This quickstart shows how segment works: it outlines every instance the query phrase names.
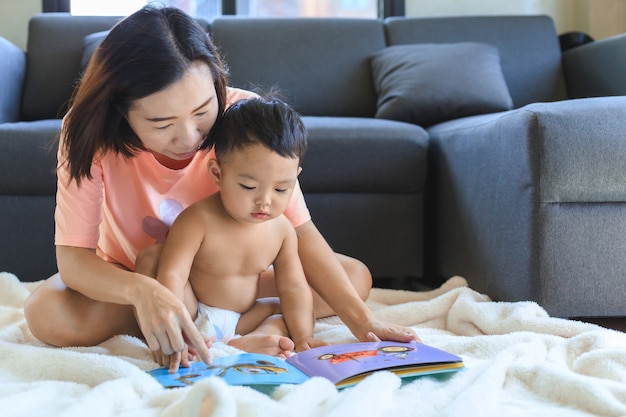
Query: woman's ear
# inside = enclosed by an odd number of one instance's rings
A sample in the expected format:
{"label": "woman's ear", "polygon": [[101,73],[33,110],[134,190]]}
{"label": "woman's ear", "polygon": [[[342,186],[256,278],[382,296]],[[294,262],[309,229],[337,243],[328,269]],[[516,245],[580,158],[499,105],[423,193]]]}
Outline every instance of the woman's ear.
{"label": "woman's ear", "polygon": [[302,167],[300,165],[298,168],[297,176],[299,176],[302,171]]}
{"label": "woman's ear", "polygon": [[221,169],[217,159],[213,158],[210,158],[207,165],[208,166],[209,174],[212,179],[217,186],[220,187],[221,183]]}

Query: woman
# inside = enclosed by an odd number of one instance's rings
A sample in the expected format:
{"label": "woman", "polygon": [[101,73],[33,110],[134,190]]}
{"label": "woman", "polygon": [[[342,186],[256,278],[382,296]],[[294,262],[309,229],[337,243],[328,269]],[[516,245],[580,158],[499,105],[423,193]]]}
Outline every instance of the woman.
{"label": "woman", "polygon": [[[175,8],[156,8],[148,6],[119,22],[98,48],[72,98],[71,108],[64,120],[59,146],[55,244],[59,272],[40,285],[27,301],[24,312],[31,330],[40,340],[56,346],[95,345],[117,334],[128,334],[144,338],[152,351],[165,355],[181,351],[188,343],[204,361],[209,360],[207,342],[201,337],[183,303],[151,276],[140,274],[134,270],[155,271],[161,245],[173,220],[183,208],[217,190],[206,172],[206,163],[212,157],[210,131],[229,104],[253,93],[227,88],[227,75],[216,49],[203,29],[189,16]],[[334,254],[311,220],[298,185],[285,213],[295,228],[298,236],[299,253],[308,282],[316,292],[314,306],[317,318],[337,313],[359,340],[390,339],[404,341],[418,339],[413,330],[375,320],[363,302],[371,287],[371,277],[366,267],[358,260]],[[262,276],[259,296],[277,295],[270,269]],[[141,251],[143,264],[140,269],[134,264]]]}

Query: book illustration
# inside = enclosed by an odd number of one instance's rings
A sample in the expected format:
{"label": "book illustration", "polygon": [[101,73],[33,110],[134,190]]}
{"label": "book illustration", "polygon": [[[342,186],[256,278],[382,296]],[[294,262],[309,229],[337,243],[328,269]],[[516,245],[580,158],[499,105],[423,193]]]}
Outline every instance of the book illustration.
{"label": "book illustration", "polygon": [[381,342],[359,342],[355,343],[324,346],[297,353],[285,360],[263,354],[246,353],[216,358],[208,365],[201,362],[195,362],[188,368],[179,368],[178,372],[170,374],[167,368],[159,368],[149,372],[164,386],[170,388],[189,386],[200,379],[214,376],[223,378],[229,385],[245,385],[257,388],[275,386],[283,384],[299,384],[314,376],[323,377],[329,380],[340,389],[357,383],[368,375],[376,371],[385,370],[393,372],[402,378],[456,371],[464,367],[460,357],[433,347],[419,343]]}
{"label": "book illustration", "polygon": [[180,367],[177,373],[170,373],[167,368],[159,368],[149,371],[165,388],[177,388],[191,385],[201,379],[213,376],[224,378],[226,382],[232,385],[278,385],[286,383],[301,383],[310,378],[282,359],[265,355],[245,353],[226,357],[214,358],[212,363],[208,365],[201,362],[193,362],[189,368]]}
{"label": "book illustration", "polygon": [[340,354],[328,353],[321,355],[317,360],[328,360],[331,365],[335,365],[347,361],[354,361],[361,362],[365,359],[375,357],[379,355],[379,353],[393,355],[397,360],[408,356],[407,352],[415,349],[413,347],[403,346],[384,346],[374,350],[357,351],[342,353]]}
{"label": "book illustration", "polygon": [[339,387],[344,387],[354,384],[373,372],[381,370],[387,370],[395,373],[401,377],[405,377],[455,371],[463,367],[463,363],[460,357],[425,344],[418,343],[380,342],[362,342],[358,343],[332,345],[304,351],[290,357],[287,361],[309,376],[321,376],[328,379]]}

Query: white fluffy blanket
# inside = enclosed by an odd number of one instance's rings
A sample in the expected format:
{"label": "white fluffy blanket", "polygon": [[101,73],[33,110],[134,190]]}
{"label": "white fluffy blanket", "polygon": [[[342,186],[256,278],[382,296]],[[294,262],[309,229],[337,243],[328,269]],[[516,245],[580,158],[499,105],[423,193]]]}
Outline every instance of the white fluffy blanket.
{"label": "white fluffy blanket", "polygon": [[[549,317],[543,309],[531,302],[497,303],[468,288],[454,288],[427,301],[422,293],[374,289],[367,303],[379,318],[414,327],[424,342],[462,356],[467,368],[445,377],[426,376],[402,385],[400,378],[388,372],[376,373],[354,387],[339,392],[326,379],[314,378],[301,385],[280,387],[270,397],[246,387],[231,387],[214,377],[190,387],[173,390],[164,389],[144,371],[156,367],[145,344],[132,337],[115,337],[96,347],[59,349],[47,346],[34,339],[24,321],[22,304],[36,284],[20,283],[13,274],[0,273],[0,416],[127,416],[138,417],[161,416],[273,416],[488,416],[626,416],[626,334],[601,328],[595,325]],[[355,341],[346,328],[336,317],[317,321],[316,336],[332,342]],[[228,353],[215,349],[215,356]]]}

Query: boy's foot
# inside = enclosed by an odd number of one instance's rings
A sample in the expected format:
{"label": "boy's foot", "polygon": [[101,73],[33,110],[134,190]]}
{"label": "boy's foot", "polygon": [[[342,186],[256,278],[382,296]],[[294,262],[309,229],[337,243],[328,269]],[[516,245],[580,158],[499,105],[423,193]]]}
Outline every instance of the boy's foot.
{"label": "boy's foot", "polygon": [[290,338],[278,335],[258,334],[249,334],[231,340],[227,343],[231,346],[247,352],[266,354],[283,358],[286,358],[290,356],[295,347],[294,343]]}

